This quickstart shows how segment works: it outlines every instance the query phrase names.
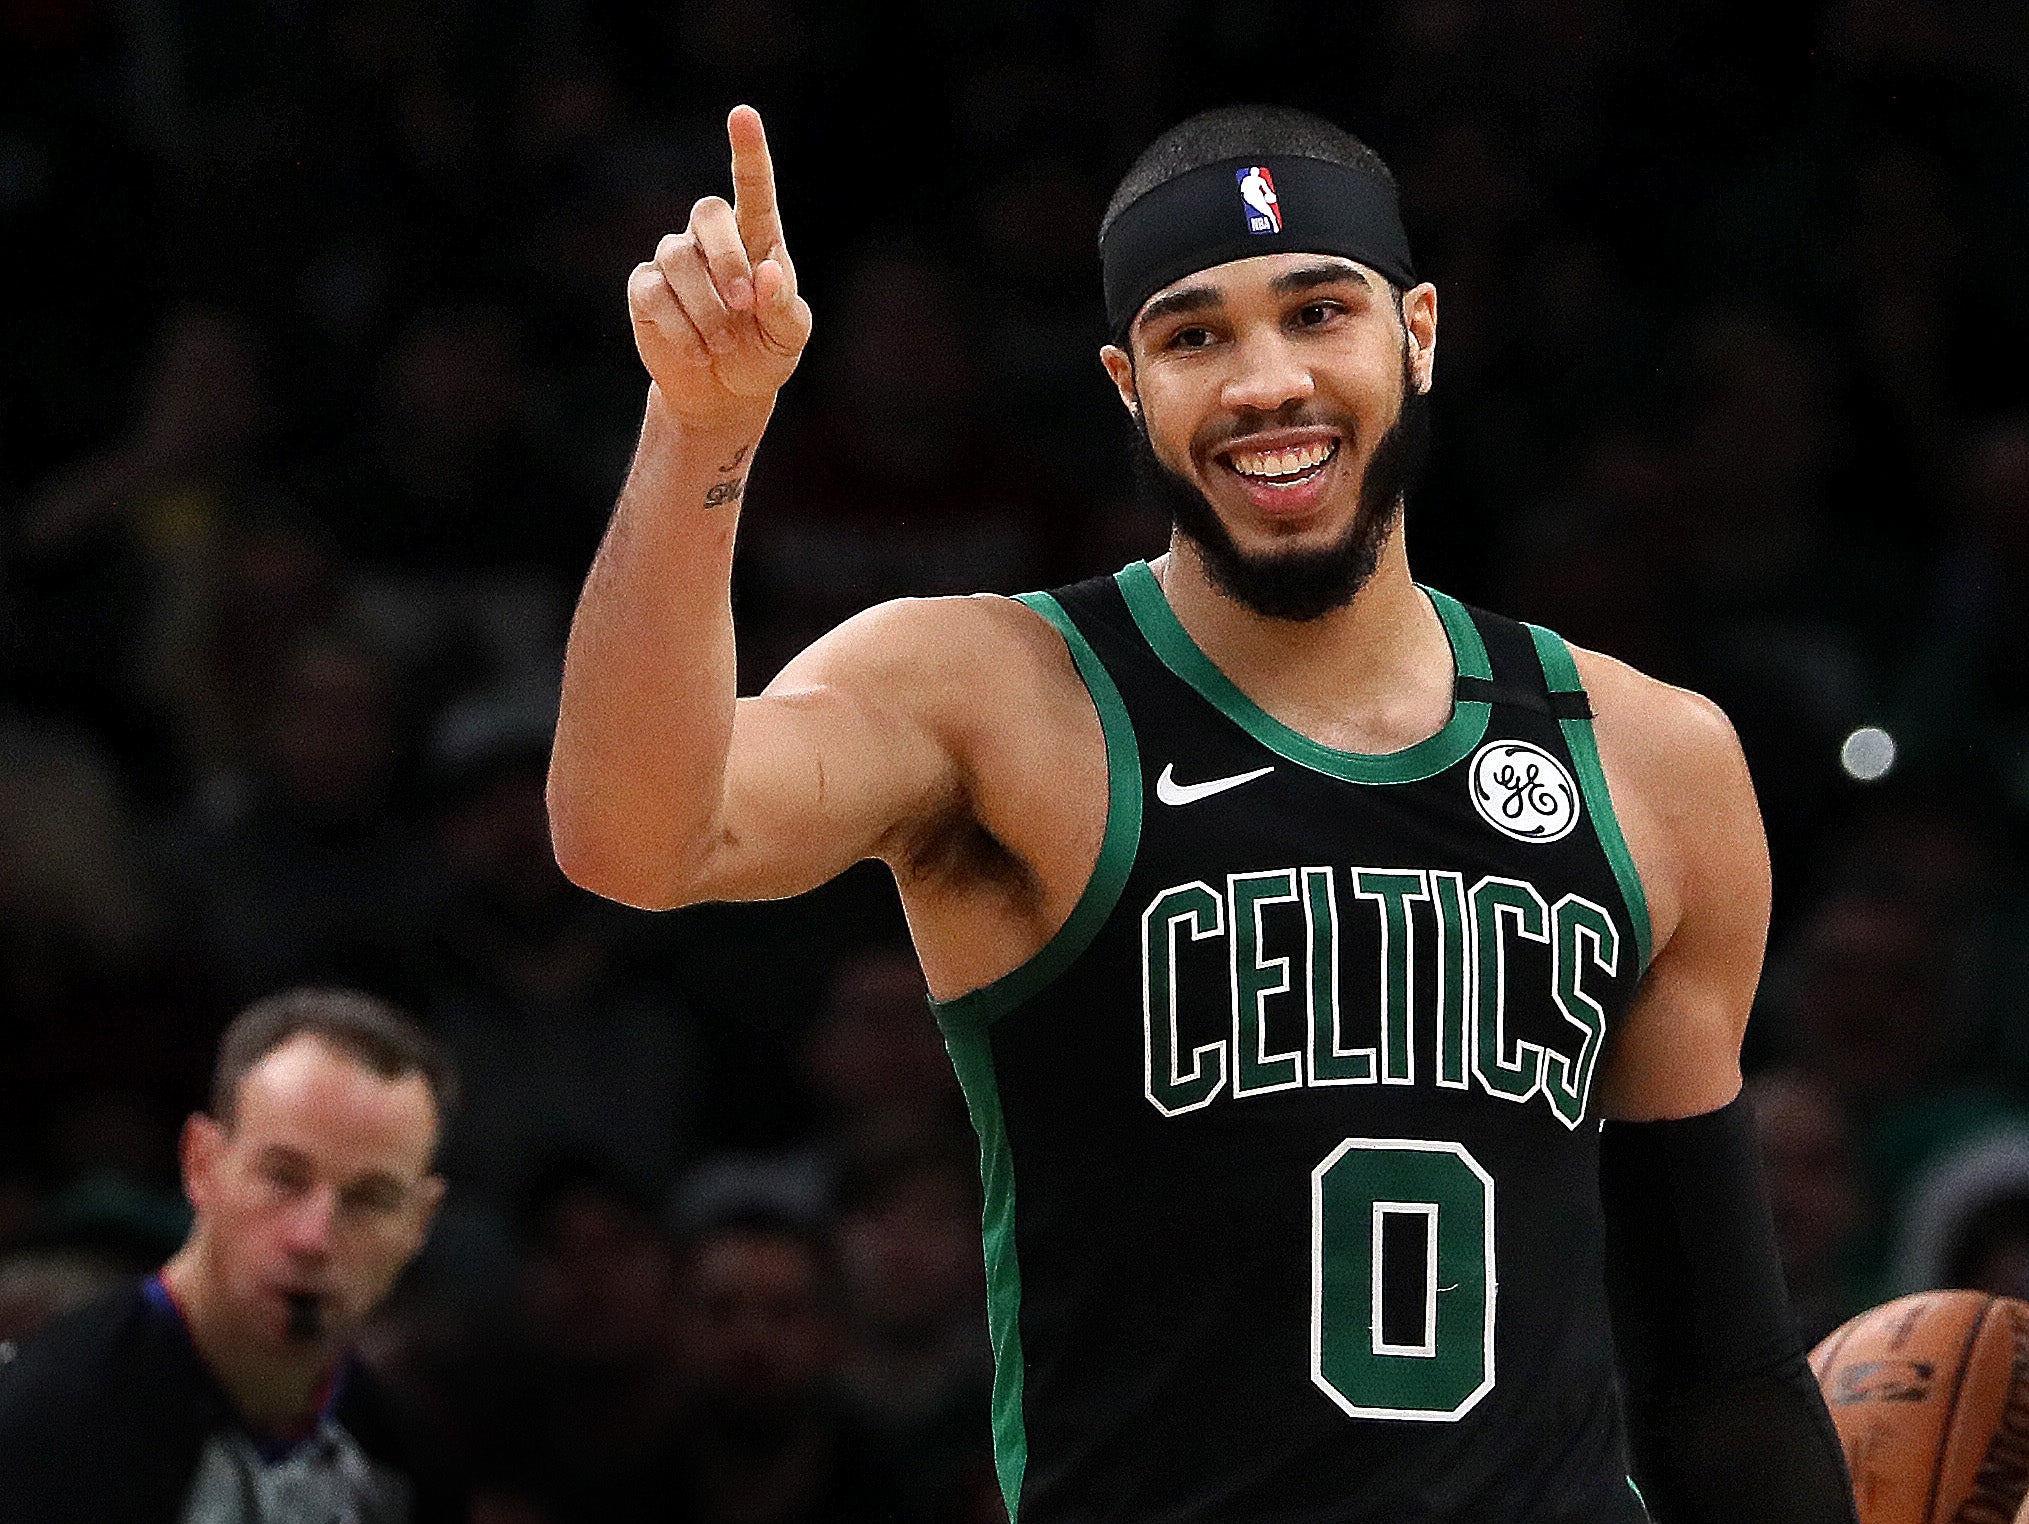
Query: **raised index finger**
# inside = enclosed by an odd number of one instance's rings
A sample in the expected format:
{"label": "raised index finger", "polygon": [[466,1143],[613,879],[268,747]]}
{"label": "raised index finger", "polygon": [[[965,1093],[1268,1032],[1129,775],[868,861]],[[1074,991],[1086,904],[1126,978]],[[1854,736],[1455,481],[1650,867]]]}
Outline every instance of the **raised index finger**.
{"label": "raised index finger", "polygon": [[734,213],[744,246],[755,263],[779,250],[783,240],[774,177],[764,126],[757,110],[747,105],[735,106],[726,124],[732,153],[732,173],[735,189]]}

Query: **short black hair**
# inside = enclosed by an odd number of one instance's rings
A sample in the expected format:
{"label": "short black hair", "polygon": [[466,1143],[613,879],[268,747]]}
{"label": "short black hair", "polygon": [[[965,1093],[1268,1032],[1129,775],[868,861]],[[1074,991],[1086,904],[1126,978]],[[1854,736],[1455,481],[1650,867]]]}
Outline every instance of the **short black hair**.
{"label": "short black hair", "polygon": [[1396,178],[1380,155],[1360,138],[1324,118],[1300,109],[1271,105],[1233,105],[1206,110],[1179,123],[1162,133],[1134,160],[1118,184],[1101,221],[1101,240],[1126,207],[1154,188],[1187,172],[1226,160],[1277,155],[1312,158],[1374,174],[1394,189]]}
{"label": "short black hair", "polygon": [[211,1085],[210,1112],[217,1121],[231,1125],[239,1088],[246,1075],[267,1056],[298,1036],[310,1034],[349,1055],[381,1078],[393,1080],[420,1073],[431,1093],[441,1132],[455,1108],[459,1087],[454,1065],[442,1045],[411,1018],[384,1001],[355,990],[331,988],[298,988],[265,997],[246,1008],[229,1024],[221,1038]]}

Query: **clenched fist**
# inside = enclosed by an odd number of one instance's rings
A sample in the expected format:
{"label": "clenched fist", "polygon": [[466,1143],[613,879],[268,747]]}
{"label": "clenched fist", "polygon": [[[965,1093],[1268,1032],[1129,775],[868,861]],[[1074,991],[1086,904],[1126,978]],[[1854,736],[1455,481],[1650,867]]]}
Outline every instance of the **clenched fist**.
{"label": "clenched fist", "polygon": [[708,425],[765,409],[792,373],[811,332],[812,312],[797,291],[794,271],[783,238],[771,161],[761,117],[752,107],[740,105],[728,117],[735,199],[730,207],[722,197],[707,196],[694,203],[686,230],[661,239],[653,260],[636,266],[627,285],[636,346],[668,409],[681,418]]}

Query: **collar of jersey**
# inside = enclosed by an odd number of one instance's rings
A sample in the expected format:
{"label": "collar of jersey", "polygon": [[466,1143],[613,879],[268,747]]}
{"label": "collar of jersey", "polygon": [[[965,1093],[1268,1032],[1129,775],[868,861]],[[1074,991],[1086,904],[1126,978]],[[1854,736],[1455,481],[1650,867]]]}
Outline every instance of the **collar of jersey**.
{"label": "collar of jersey", "polygon": [[312,1438],[333,1418],[350,1376],[349,1363],[343,1356],[325,1376],[312,1400],[313,1413],[304,1424],[282,1436],[263,1434],[247,1424],[226,1392],[223,1383],[198,1348],[183,1308],[159,1271],[142,1282],[143,1299],[157,1314],[172,1321],[186,1348],[213,1387],[222,1408],[267,1466],[281,1463]]}
{"label": "collar of jersey", "polygon": [[[1432,777],[1467,756],[1484,736],[1490,719],[1490,703],[1454,700],[1448,722],[1434,734],[1408,748],[1381,754],[1350,752],[1322,745],[1269,715],[1235,685],[1195,643],[1175,615],[1150,565],[1140,560],[1116,573],[1116,582],[1141,633],[1164,666],[1269,750],[1291,762],[1344,781],[1379,784],[1408,783]],[[1439,616],[1451,647],[1455,674],[1492,678],[1485,645],[1464,606],[1436,589],[1421,588]]]}

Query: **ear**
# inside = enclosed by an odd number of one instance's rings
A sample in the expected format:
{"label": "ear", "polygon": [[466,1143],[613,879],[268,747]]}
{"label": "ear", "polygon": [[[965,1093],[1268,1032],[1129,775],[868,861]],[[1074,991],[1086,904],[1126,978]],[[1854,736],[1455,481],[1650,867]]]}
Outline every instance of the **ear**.
{"label": "ear", "polygon": [[1107,343],[1100,352],[1100,359],[1116,389],[1121,401],[1131,416],[1140,417],[1140,406],[1132,359],[1125,349],[1117,345]]}
{"label": "ear", "polygon": [[187,1118],[179,1135],[179,1161],[185,1193],[194,1209],[201,1213],[215,1194],[219,1170],[227,1145],[225,1130],[214,1118],[198,1112]]}
{"label": "ear", "polygon": [[1402,308],[1404,324],[1408,339],[1411,377],[1419,393],[1428,393],[1433,387],[1437,325],[1437,294],[1434,286],[1425,281],[1404,293]]}

